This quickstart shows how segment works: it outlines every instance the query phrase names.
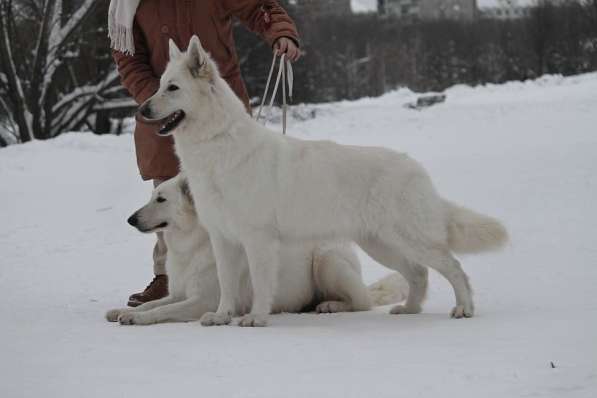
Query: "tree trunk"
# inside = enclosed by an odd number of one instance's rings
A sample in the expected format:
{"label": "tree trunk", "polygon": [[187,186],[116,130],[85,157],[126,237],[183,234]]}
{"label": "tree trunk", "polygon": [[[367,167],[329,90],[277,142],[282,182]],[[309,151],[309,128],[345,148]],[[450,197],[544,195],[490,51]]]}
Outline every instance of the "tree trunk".
{"label": "tree trunk", "polygon": [[42,95],[42,86],[50,82],[43,82],[45,75],[44,71],[47,70],[48,44],[51,26],[51,22],[57,23],[54,13],[54,8],[56,4],[56,0],[45,0],[43,12],[43,17],[37,35],[37,41],[29,91],[27,96],[29,106],[32,116],[31,124],[34,132],[36,132],[39,138],[48,138],[48,132],[44,122],[44,105]]}
{"label": "tree trunk", "polygon": [[8,98],[13,108],[13,118],[19,129],[19,136],[22,142],[27,142],[34,139],[33,131],[31,125],[31,114],[27,106],[25,99],[25,95],[15,63],[12,45],[14,37],[11,33],[10,24],[14,17],[12,13],[12,2],[9,0],[3,0],[0,4],[0,65],[6,77],[8,89]]}
{"label": "tree trunk", "polygon": [[111,134],[111,124],[108,111],[100,111],[96,112],[96,116],[94,132],[96,134]]}
{"label": "tree trunk", "polygon": [[0,133],[0,147],[4,147],[8,146],[8,143]]}

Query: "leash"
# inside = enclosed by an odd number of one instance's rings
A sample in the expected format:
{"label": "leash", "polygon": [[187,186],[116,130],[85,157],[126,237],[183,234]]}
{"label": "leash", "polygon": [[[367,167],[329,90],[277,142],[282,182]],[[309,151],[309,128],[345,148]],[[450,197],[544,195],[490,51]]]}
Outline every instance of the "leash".
{"label": "leash", "polygon": [[[286,55],[282,54],[280,57],[278,71],[272,94],[270,100],[263,117],[263,124],[265,125],[267,121],[267,117],[270,112],[277,94],[280,83],[282,80],[282,92],[283,134],[286,135],[287,119],[287,111],[288,107],[287,100],[287,87],[288,89],[288,98],[291,102],[293,91],[293,71],[291,63],[286,59]],[[266,102],[277,59],[277,54],[274,53],[268,76],[264,93],[255,120],[259,121],[262,116],[262,112]]]}

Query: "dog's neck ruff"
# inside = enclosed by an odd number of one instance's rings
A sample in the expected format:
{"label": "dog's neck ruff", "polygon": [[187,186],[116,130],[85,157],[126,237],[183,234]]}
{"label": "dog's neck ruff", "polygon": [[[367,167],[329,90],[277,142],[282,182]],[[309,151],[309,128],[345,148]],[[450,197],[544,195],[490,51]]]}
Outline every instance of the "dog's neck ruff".
{"label": "dog's neck ruff", "polygon": [[251,117],[246,111],[244,105],[224,80],[219,75],[215,76],[210,98],[192,112],[187,112],[187,120],[174,135],[175,149],[180,159],[183,170],[191,170],[203,176],[219,174],[236,167],[243,159],[243,154],[253,151],[255,146],[262,140],[258,137],[265,128]]}
{"label": "dog's neck ruff", "polygon": [[221,77],[217,76],[214,82],[210,97],[203,103],[192,111],[187,112],[186,120],[174,135],[175,141],[178,136],[188,142],[191,142],[200,148],[205,144],[214,140],[223,135],[229,135],[238,130],[243,130],[246,124],[251,125],[255,123],[247,113],[243,103],[238,98],[229,86]]}
{"label": "dog's neck ruff", "polygon": [[252,152],[255,146],[260,142],[258,130],[264,127],[247,116],[242,121],[224,120],[218,125],[209,126],[210,136],[204,137],[193,130],[190,124],[174,135],[175,149],[180,159],[183,170],[193,170],[201,175],[219,174],[235,168],[244,158],[243,154]]}
{"label": "dog's neck ruff", "polygon": [[193,212],[185,210],[181,212],[179,209],[179,215],[178,215],[180,222],[171,223],[170,228],[173,230],[175,230],[182,235],[183,234],[187,234],[195,229],[198,221],[198,217],[196,215],[194,211]]}

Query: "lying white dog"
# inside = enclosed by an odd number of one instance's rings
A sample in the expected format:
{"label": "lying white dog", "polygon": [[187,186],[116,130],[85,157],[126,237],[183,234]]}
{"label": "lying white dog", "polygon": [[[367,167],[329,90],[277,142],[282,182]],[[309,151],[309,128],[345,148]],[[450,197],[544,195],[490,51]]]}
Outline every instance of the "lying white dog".
{"label": "lying white dog", "polygon": [[[139,307],[110,310],[106,315],[107,320],[127,325],[134,324],[143,325],[164,322],[180,322],[198,320],[205,313],[216,310],[219,302],[219,292],[216,265],[207,231],[201,225],[194,207],[193,201],[184,177],[179,176],[160,185],[155,189],[149,202],[129,218],[129,222],[143,233],[163,231],[168,250],[166,267],[169,277],[169,297],[143,304]],[[303,245],[283,247],[281,253],[282,267],[278,277],[278,291],[272,305],[275,312],[296,312],[313,309],[320,313],[369,310],[372,303],[377,306],[403,301],[407,289],[406,282],[397,274],[390,275],[367,289],[362,282],[360,263],[353,249],[349,245],[329,244],[314,248]],[[238,258],[239,263],[244,263],[243,275],[239,284],[240,298],[236,305],[235,313],[241,315],[251,311],[252,291],[245,258]]]}
{"label": "lying white dog", "polygon": [[157,93],[139,108],[139,115],[147,121],[162,123],[160,135],[174,134],[175,146],[199,212],[212,240],[218,271],[221,293],[218,311],[203,315],[202,325],[220,325],[230,323],[240,291],[238,287],[243,273],[239,259],[247,255],[254,293],[251,311],[239,321],[242,326],[264,326],[275,297],[280,246],[295,242],[348,240],[356,242],[372,257],[387,267],[397,270],[409,281],[410,289],[406,305],[393,307],[392,313],[419,313],[425,295],[428,275],[426,267],[432,267],[449,280],[455,292],[456,305],[450,313],[457,318],[473,316],[474,308],[468,278],[451,252],[477,252],[498,248],[507,241],[507,231],[498,221],[450,203],[437,194],[428,175],[420,165],[406,155],[382,148],[344,146],[329,142],[303,141],[272,132],[251,118],[240,101],[219,74],[217,67],[202,47],[197,37],[193,37],[185,54],[170,41],[170,60]]}

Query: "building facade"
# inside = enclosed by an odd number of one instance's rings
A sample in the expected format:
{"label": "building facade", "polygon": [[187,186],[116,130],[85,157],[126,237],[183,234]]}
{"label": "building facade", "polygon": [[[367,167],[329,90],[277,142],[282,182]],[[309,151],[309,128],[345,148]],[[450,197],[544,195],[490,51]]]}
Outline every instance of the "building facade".
{"label": "building facade", "polygon": [[427,20],[446,19],[472,21],[477,17],[477,0],[378,0],[378,12],[383,15],[392,15],[401,18]]}
{"label": "building facade", "polygon": [[485,7],[480,10],[480,16],[484,18],[499,19],[505,20],[508,19],[514,19],[526,17],[530,15],[531,8],[527,6],[521,6],[517,0],[498,0],[497,6],[493,7]]}
{"label": "building facade", "polygon": [[340,16],[352,14],[351,4],[351,0],[295,0],[290,2],[290,4],[295,5],[298,12],[304,15],[307,15],[311,17],[332,16]]}

